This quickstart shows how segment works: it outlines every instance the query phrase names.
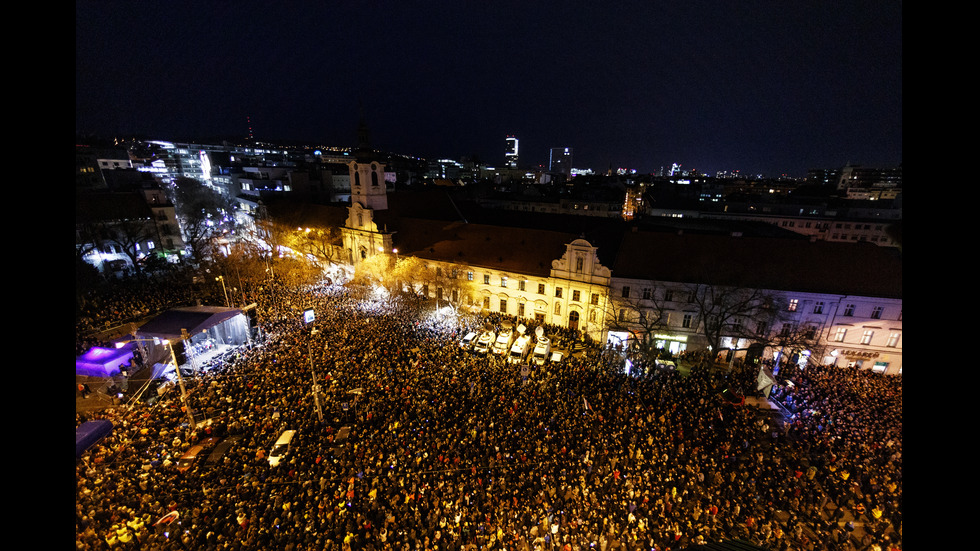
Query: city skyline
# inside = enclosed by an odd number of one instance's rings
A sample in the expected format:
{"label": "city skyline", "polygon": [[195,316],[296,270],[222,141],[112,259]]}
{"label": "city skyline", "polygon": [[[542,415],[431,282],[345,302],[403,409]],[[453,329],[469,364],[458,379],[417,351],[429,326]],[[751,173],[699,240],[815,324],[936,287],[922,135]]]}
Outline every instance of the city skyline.
{"label": "city skyline", "polygon": [[599,11],[585,3],[525,5],[507,2],[471,7],[436,1],[413,7],[368,3],[267,8],[259,3],[155,5],[84,1],[76,3],[76,133],[115,136],[136,134],[158,139],[246,138],[250,124],[258,141],[290,140],[341,146],[355,146],[357,126],[363,119],[371,129],[372,145],[382,150],[431,158],[477,158],[486,164],[504,166],[506,135],[519,137],[521,165],[547,165],[551,147],[573,148],[575,168],[630,168],[647,174],[676,164],[708,174],[737,170],[744,174],[805,176],[807,169],[846,165],[895,166],[902,162],[902,5],[863,2],[842,6],[788,6],[759,1],[730,6],[700,2],[654,6],[636,3]]}

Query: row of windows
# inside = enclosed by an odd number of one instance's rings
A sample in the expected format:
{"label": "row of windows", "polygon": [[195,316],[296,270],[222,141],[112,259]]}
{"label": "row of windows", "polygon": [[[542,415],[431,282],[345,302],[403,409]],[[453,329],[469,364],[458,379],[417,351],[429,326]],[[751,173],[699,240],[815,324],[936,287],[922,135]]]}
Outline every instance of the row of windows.
{"label": "row of windows", "polygon": [[[815,301],[813,305],[812,314],[824,314],[827,302],[822,301]],[[846,317],[853,317],[856,307],[855,303],[846,303],[842,315]],[[874,306],[870,315],[870,319],[882,319],[884,308],[880,306]],[[786,309],[791,312],[797,311],[800,305],[799,299],[789,299]],[[642,288],[641,293],[642,300],[652,300],[654,292],[652,288]],[[631,286],[622,286],[621,293],[622,298],[631,298],[632,290]],[[664,289],[664,301],[674,301],[674,291],[670,289]],[[581,291],[573,289],[572,301],[581,302]],[[689,291],[687,295],[687,303],[695,302],[696,295],[694,291]],[[599,301],[599,295],[592,292],[590,300],[591,304],[598,305]],[[545,284],[539,282],[537,293],[543,295],[547,292]],[[555,298],[563,298],[563,287],[555,287]],[[508,276],[500,276],[500,287],[507,288]],[[525,292],[527,280],[521,279],[518,283],[518,289]],[[484,284],[491,285],[491,274],[484,274]],[[468,272],[468,280],[473,281],[473,272]]]}
{"label": "row of windows", "polygon": [[[843,310],[842,315],[846,317],[853,317],[856,307],[856,303],[846,303]],[[869,317],[872,319],[881,319],[884,311],[884,306],[874,306]],[[815,301],[813,308],[813,314],[823,314],[825,309],[826,303],[823,301]],[[788,304],[788,311],[797,311],[799,304],[798,299],[791,299]]]}
{"label": "row of windows", "polygon": [[[577,302],[581,302],[582,292],[579,290],[573,290],[571,300]],[[521,278],[518,282],[518,290],[523,291],[527,291],[527,280]],[[596,293],[592,293],[590,299],[590,303],[598,306],[600,295]],[[543,296],[546,292],[546,285],[540,282],[537,287],[537,293]],[[504,288],[508,287],[508,276],[500,276],[500,287]],[[555,287],[555,298],[563,298],[563,287]],[[486,285],[491,285],[491,274],[484,274],[482,282]],[[467,280],[473,281],[474,272],[467,272]]]}
{"label": "row of windows", "polygon": [[[863,345],[871,345],[874,337],[875,331],[870,329],[866,329],[861,334],[859,342]],[[838,327],[833,337],[833,341],[843,343],[847,337],[848,329],[845,327]],[[896,348],[901,336],[901,332],[891,332],[888,338],[885,347]]]}

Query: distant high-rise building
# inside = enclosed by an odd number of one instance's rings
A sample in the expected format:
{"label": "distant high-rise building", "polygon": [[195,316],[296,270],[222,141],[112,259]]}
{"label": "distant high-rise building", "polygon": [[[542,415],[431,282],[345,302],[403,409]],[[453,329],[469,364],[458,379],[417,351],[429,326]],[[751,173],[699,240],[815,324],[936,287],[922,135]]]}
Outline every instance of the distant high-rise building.
{"label": "distant high-rise building", "polygon": [[850,164],[842,168],[839,172],[839,176],[837,184],[837,189],[842,190],[853,188],[864,188],[876,185],[889,185],[902,187],[902,166],[890,168],[864,167]]}
{"label": "distant high-rise building", "polygon": [[571,177],[572,161],[572,149],[567,147],[562,148],[551,148],[550,153],[550,158],[549,171],[555,173],[560,173],[565,175],[566,179]]}
{"label": "distant high-rise building", "polygon": [[506,165],[510,168],[517,168],[518,164],[518,154],[519,148],[518,139],[513,136],[508,136],[506,139],[506,153],[505,151]]}

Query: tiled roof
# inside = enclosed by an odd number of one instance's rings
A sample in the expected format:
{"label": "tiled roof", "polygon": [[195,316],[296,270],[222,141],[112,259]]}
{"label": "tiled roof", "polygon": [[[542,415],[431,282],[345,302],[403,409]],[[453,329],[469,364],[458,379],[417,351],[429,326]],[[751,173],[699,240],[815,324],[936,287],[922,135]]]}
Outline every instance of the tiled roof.
{"label": "tiled roof", "polygon": [[897,250],[863,242],[841,243],[808,240],[641,232],[625,232],[617,257],[611,268],[614,277],[637,278],[665,281],[741,286],[753,288],[902,298],[902,260]]}
{"label": "tiled roof", "polygon": [[[749,236],[735,237],[721,233],[717,223],[696,234],[689,225],[683,233],[662,227],[638,231],[619,220],[548,214],[527,214],[476,208],[472,203],[450,200],[447,194],[440,192],[389,196],[389,210],[374,212],[378,228],[393,233],[393,245],[402,254],[541,277],[549,276],[552,261],[561,258],[569,242],[582,237],[598,248],[599,261],[612,270],[612,276],[670,282],[742,286],[752,288],[902,298],[902,260],[899,251],[866,243],[811,242],[794,234],[790,238]],[[342,226],[347,218],[346,206],[293,205],[286,209],[292,217],[311,217],[310,224]]]}

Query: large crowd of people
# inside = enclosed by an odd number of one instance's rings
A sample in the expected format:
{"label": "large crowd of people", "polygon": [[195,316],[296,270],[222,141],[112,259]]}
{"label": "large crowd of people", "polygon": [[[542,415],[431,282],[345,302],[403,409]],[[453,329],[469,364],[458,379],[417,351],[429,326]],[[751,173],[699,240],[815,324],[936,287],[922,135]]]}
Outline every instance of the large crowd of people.
{"label": "large crowd of people", "polygon": [[[784,371],[772,398],[785,405],[788,422],[720,397],[722,389],[753,394],[758,366],[737,364],[732,370],[652,371],[624,375],[594,345],[575,356],[523,372],[497,356],[475,356],[457,345],[468,326],[464,318],[434,319],[417,303],[364,305],[339,289],[291,291],[279,287],[260,300],[263,341],[234,351],[224,363],[200,375],[189,397],[191,408],[208,420],[191,427],[176,389],[152,403],[76,415],[76,423],[104,417],[115,423],[113,432],[76,462],[76,549],[225,550],[454,550],[458,549],[557,550],[677,550],[703,543],[740,539],[771,549],[900,549],[902,519],[902,379],[858,370],[816,366]],[[176,463],[194,445],[236,436],[235,444],[213,464],[203,455],[184,473]],[[269,449],[284,430],[298,431],[280,465],[268,462]],[[318,319],[305,327],[296,313],[313,307]],[[321,387],[322,422],[313,395],[314,382]]]}

